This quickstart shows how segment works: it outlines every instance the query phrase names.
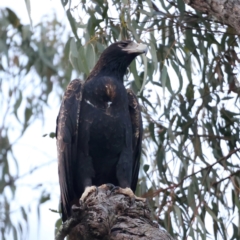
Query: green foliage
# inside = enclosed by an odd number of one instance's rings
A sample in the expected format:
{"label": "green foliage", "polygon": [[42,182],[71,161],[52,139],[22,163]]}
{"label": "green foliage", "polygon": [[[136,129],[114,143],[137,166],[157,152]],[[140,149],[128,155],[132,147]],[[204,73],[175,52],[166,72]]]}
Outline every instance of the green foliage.
{"label": "green foliage", "polygon": [[[106,46],[115,41],[129,38],[149,44],[149,51],[146,64],[140,57],[130,67],[130,72],[125,82],[126,86],[131,87],[139,96],[144,115],[144,140],[142,164],[137,195],[147,196],[154,212],[155,219],[173,235],[181,239],[205,239],[209,237],[225,239],[231,238],[236,239],[239,234],[239,223],[236,219],[240,210],[238,202],[239,196],[239,142],[239,81],[239,39],[231,28],[217,24],[204,15],[191,11],[185,6],[183,1],[150,1],[132,0],[126,1],[115,0],[111,1],[92,1],[87,4],[82,2],[76,7],[63,4],[66,10],[75,38],[71,38],[65,48],[73,67],[85,78],[92,69],[94,61]],[[83,19],[79,17],[78,12],[83,16],[88,16]],[[225,231],[230,227],[233,231]],[[145,86],[142,93],[141,86]]]}
{"label": "green foliage", "polygon": [[[65,28],[54,18],[46,18],[38,25],[31,30],[30,26],[21,24],[20,20],[14,12],[7,8],[0,10],[0,107],[1,111],[0,132],[0,204],[1,208],[0,215],[0,239],[20,239],[25,236],[28,223],[28,205],[19,208],[19,216],[23,217],[14,222],[11,215],[12,210],[11,201],[15,197],[16,187],[16,181],[21,178],[18,169],[18,156],[14,155],[13,147],[23,135],[30,125],[38,118],[44,118],[43,109],[48,103],[48,96],[53,90],[54,82],[61,86],[65,87],[71,78],[72,68],[70,64],[66,63],[63,54],[64,45],[59,38]],[[44,193],[39,201],[39,205],[50,199],[48,194]],[[9,166],[16,168],[15,173]],[[51,132],[50,137],[55,137]],[[29,5],[29,0],[25,2]],[[55,90],[57,86],[55,83]]]}

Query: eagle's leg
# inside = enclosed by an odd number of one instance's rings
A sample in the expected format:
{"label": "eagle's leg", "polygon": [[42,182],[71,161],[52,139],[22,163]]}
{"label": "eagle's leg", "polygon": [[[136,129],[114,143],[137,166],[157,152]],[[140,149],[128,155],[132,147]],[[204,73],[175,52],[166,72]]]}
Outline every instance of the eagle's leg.
{"label": "eagle's leg", "polygon": [[117,166],[116,167],[116,173],[118,182],[118,186],[122,188],[127,188],[131,186],[132,178],[132,166],[133,162],[132,155],[132,149],[131,151],[132,145],[130,140],[129,137],[125,140],[128,141],[128,142],[127,146],[124,147],[120,155]]}
{"label": "eagle's leg", "polygon": [[126,195],[130,197],[131,201],[131,203],[134,203],[136,201],[141,201],[145,203],[146,202],[146,198],[137,197],[129,187],[124,188],[118,187],[117,186],[111,190],[111,194],[116,193],[118,193]]}
{"label": "eagle's leg", "polygon": [[119,161],[117,165],[117,177],[119,186],[117,186],[111,190],[111,193],[120,193],[129,196],[131,200],[131,203],[133,203],[137,200],[138,201],[146,202],[146,199],[144,198],[137,197],[130,188],[132,180],[132,166],[133,162],[132,155],[132,151],[131,138],[128,137],[130,136],[126,134],[126,141],[128,142],[127,147],[125,147],[122,151],[120,155]]}
{"label": "eagle's leg", "polygon": [[95,174],[92,163],[92,159],[88,154],[88,147],[86,146],[84,146],[85,152],[80,152],[79,154],[78,167],[77,172],[78,176],[79,176],[77,180],[78,182],[78,186],[79,192],[82,192],[83,188],[84,190],[84,191],[79,201],[80,205],[81,205],[90,194],[94,192],[97,196],[98,190],[96,186],[92,186],[92,178],[93,178]]}

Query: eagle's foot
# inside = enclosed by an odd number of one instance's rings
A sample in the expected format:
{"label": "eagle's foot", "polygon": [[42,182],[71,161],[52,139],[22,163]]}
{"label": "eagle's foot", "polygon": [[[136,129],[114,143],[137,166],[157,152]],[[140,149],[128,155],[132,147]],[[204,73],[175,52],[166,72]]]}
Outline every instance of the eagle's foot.
{"label": "eagle's foot", "polygon": [[134,204],[135,201],[143,201],[141,202],[146,203],[146,198],[137,197],[130,188],[126,187],[128,188],[122,188],[115,186],[117,187],[115,187],[111,190],[111,194],[114,193],[118,193],[123,194],[129,196],[131,201],[131,205]]}
{"label": "eagle's foot", "polygon": [[89,186],[87,187],[86,187],[84,192],[81,197],[79,201],[80,205],[82,205],[85,200],[91,193],[95,192],[95,195],[99,194],[98,193],[98,188],[95,186]]}
{"label": "eagle's foot", "polygon": [[100,189],[104,189],[102,190],[109,191],[107,190],[112,191],[115,187],[116,186],[110,183],[107,183],[102,185],[98,188]]}

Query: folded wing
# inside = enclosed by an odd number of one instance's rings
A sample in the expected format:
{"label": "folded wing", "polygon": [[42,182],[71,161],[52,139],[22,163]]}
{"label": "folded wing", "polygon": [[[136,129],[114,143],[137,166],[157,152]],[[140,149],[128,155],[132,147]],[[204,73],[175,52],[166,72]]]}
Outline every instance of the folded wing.
{"label": "folded wing", "polygon": [[132,178],[131,189],[135,192],[137,184],[139,171],[140,163],[140,159],[142,143],[142,136],[143,132],[142,121],[140,105],[139,104],[136,96],[132,90],[127,88],[129,107],[129,111],[131,119],[132,127],[132,135],[133,157],[133,161]]}
{"label": "folded wing", "polygon": [[71,216],[71,203],[76,196],[74,196],[74,178],[73,180],[74,167],[77,160],[77,153],[78,133],[79,121],[80,107],[82,98],[83,86],[83,82],[78,79],[76,79],[70,82],[64,95],[63,99],[57,119],[56,137],[57,139],[58,163],[59,179],[61,195],[61,199],[62,217],[63,221],[67,220],[67,217]]}

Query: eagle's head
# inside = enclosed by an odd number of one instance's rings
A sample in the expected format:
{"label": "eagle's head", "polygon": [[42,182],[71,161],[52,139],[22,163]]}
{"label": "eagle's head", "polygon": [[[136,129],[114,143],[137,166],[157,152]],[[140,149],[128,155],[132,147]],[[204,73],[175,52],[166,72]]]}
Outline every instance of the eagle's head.
{"label": "eagle's head", "polygon": [[105,49],[101,55],[98,61],[89,77],[90,78],[94,76],[112,76],[122,81],[123,81],[123,76],[126,72],[127,68],[134,59],[137,56],[144,53],[146,54],[148,49],[147,45],[140,43],[136,43],[130,40],[125,40],[123,41],[115,42]]}

